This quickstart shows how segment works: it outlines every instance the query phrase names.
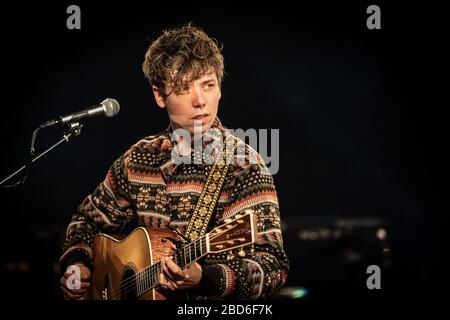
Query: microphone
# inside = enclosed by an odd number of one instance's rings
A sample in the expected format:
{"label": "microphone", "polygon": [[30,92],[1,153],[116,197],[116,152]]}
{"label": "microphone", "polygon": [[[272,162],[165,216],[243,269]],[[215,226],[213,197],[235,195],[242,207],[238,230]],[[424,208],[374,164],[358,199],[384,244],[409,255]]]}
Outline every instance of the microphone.
{"label": "microphone", "polygon": [[112,117],[119,113],[120,109],[120,106],[117,100],[111,98],[107,98],[99,104],[78,112],[63,116],[59,117],[60,118],[48,121],[41,126],[42,128],[47,127],[58,125],[62,125],[83,119],[97,116],[101,116]]}

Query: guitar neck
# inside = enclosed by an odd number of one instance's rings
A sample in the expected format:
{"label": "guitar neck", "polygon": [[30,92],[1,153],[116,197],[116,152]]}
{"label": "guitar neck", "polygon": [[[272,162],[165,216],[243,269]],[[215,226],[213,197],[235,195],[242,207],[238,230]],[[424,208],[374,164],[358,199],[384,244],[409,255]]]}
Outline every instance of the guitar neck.
{"label": "guitar neck", "polygon": [[[183,268],[200,259],[209,253],[209,248],[208,233],[198,239],[184,246],[173,255],[172,256],[174,262],[179,266]],[[139,296],[154,288],[155,286],[159,284],[159,278],[161,271],[161,262],[158,261],[135,275],[136,279],[136,296]]]}

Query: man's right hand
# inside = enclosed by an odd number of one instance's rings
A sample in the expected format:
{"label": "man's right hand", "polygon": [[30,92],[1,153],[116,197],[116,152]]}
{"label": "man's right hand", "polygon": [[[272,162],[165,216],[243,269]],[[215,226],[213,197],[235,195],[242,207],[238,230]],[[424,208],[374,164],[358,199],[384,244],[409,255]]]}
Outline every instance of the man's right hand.
{"label": "man's right hand", "polygon": [[[77,264],[69,266],[64,274],[60,280],[60,286],[64,296],[65,300],[83,299],[87,288],[91,285],[91,271],[84,264],[80,263],[75,263]],[[79,271],[80,272],[79,277],[75,273]]]}

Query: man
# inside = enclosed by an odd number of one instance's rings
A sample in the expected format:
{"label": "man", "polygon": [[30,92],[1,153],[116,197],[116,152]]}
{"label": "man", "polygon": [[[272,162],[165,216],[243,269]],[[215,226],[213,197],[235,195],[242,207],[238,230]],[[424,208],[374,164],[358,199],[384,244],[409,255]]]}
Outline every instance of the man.
{"label": "man", "polygon": [[289,268],[288,260],[283,249],[278,201],[272,177],[260,156],[250,147],[223,127],[217,117],[224,67],[223,58],[216,41],[195,26],[189,24],[180,28],[166,31],[149,46],[143,65],[143,72],[150,82],[156,103],[159,107],[167,110],[170,122],[169,128],[157,135],[146,137],[138,142],[113,163],[104,180],[91,195],[84,200],[68,225],[61,262],[64,269],[76,264],[81,270],[81,289],[70,289],[66,281],[71,274],[68,270],[61,278],[61,288],[66,299],[80,299],[90,284],[92,261],[91,246],[96,233],[118,233],[135,220],[139,226],[159,228],[177,228],[182,235],[188,228],[195,207],[211,169],[211,159],[220,154],[221,148],[210,148],[211,153],[204,152],[209,146],[224,138],[225,146],[234,145],[236,151],[243,150],[245,157],[233,153],[227,162],[228,170],[208,230],[223,224],[225,219],[250,211],[257,216],[258,245],[244,257],[235,256],[231,259],[224,253],[209,255],[199,263],[195,262],[182,269],[169,257],[163,258],[161,264],[160,286],[168,290],[189,290],[195,297],[253,299],[270,296],[285,283]]}

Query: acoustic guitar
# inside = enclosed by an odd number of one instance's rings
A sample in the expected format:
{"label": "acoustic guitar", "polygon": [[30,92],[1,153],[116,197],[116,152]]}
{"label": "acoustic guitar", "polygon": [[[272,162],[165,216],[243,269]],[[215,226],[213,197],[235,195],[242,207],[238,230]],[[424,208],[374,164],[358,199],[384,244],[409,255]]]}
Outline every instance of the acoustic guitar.
{"label": "acoustic guitar", "polygon": [[[245,256],[244,247],[254,244],[256,240],[256,218],[253,212],[242,215],[236,215],[231,219],[225,219],[224,224],[214,229],[210,232],[189,243],[183,241],[179,234],[168,228],[161,229],[141,227],[137,228],[124,239],[120,240],[111,236],[101,233],[95,237],[93,245],[93,270],[91,290],[85,298],[99,300],[149,300],[186,299],[185,292],[164,290],[159,285],[159,276],[161,272],[161,259],[166,256],[171,256],[176,264],[183,268],[211,253],[228,252],[228,258],[232,259],[234,255]],[[168,241],[180,243],[175,253]]]}

